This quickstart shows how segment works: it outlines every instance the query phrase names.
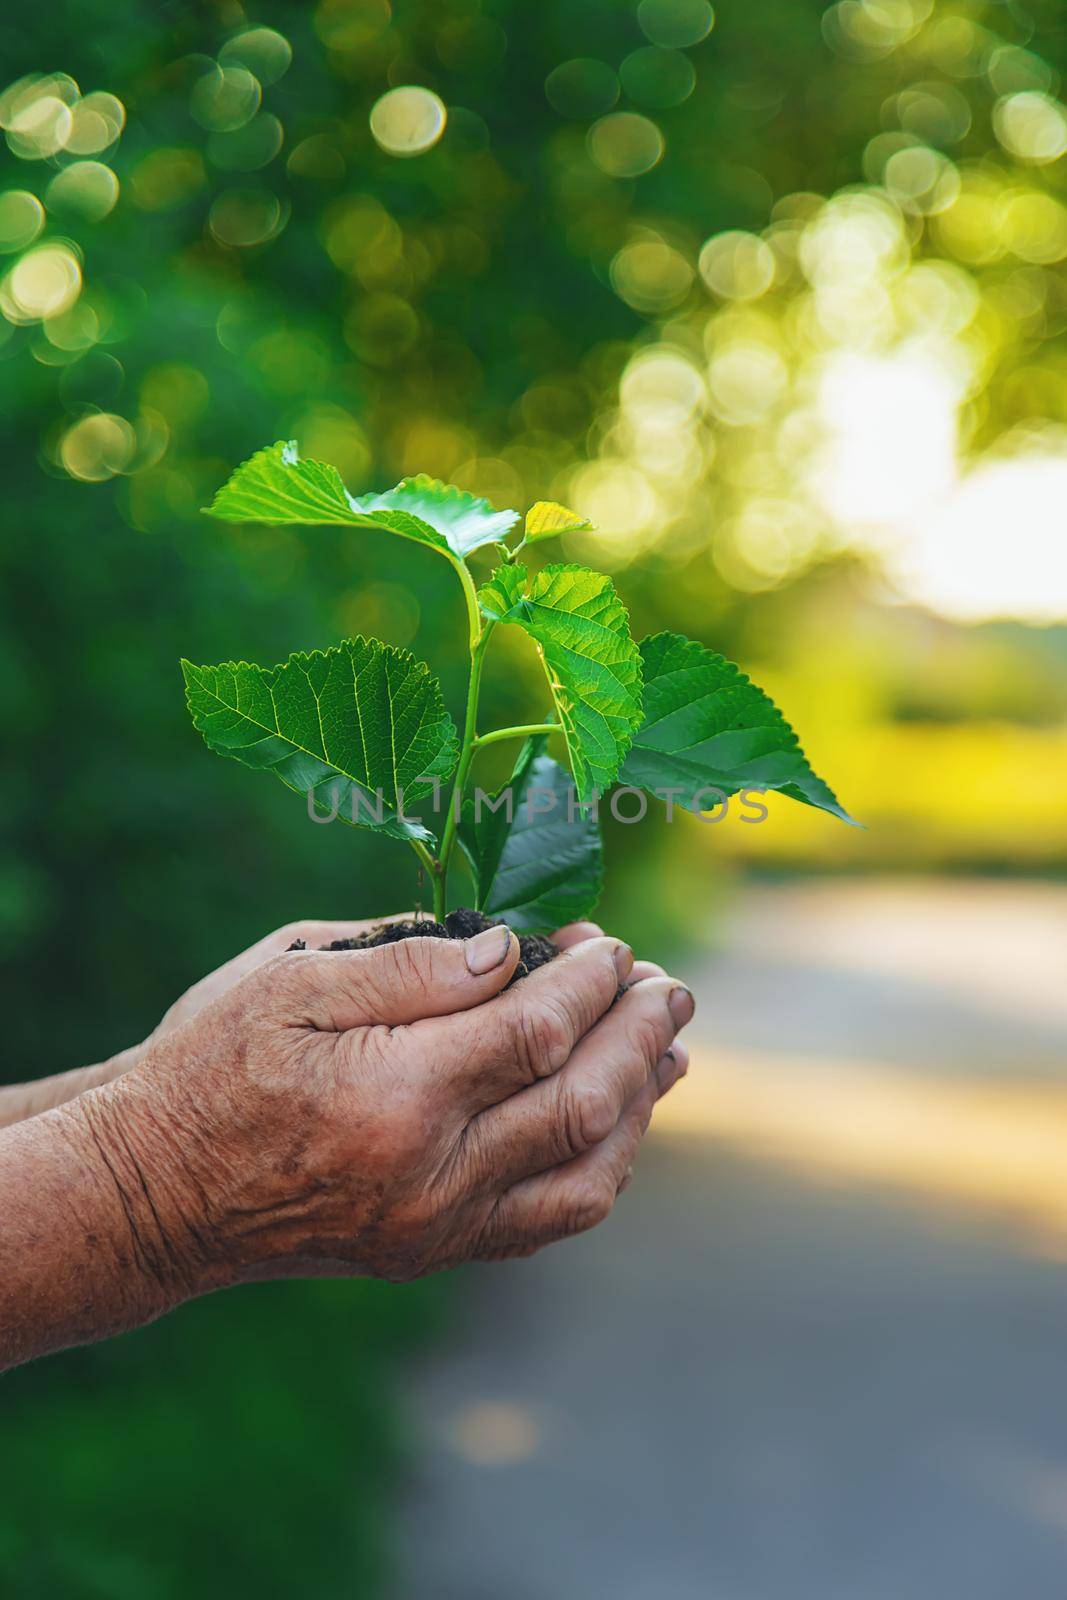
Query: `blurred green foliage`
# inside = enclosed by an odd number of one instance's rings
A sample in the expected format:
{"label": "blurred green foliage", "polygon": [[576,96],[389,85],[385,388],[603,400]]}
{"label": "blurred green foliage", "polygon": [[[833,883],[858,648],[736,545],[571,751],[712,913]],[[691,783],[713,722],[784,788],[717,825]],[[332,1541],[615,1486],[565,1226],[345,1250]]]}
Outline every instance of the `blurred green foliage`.
{"label": "blurred green foliage", "polygon": [[[995,626],[970,633],[914,612],[887,625],[867,575],[872,547],[845,539],[803,474],[814,453],[805,385],[819,363],[844,350],[882,359],[905,340],[963,376],[951,404],[964,451],[1064,427],[1067,232],[1058,72],[1067,65],[1067,16],[1060,1],[867,0],[724,0],[715,18],[705,0],[320,0],[317,5],[84,3],[75,10],[20,6],[0,23],[10,89],[0,97],[8,153],[0,157],[0,419],[5,445],[0,721],[7,758],[1,796],[0,910],[9,1076],[22,1078],[99,1058],[143,1036],[182,987],[281,920],[398,910],[414,892],[406,860],[353,833],[309,827],[291,794],[206,758],[184,714],[177,658],[270,660],[362,630],[454,666],[444,689],[458,703],[463,613],[451,575],[417,551],[338,530],[224,529],[196,514],[234,463],[279,436],[338,466],[354,493],[426,469],[509,505],[576,496],[605,529],[596,558],[619,570],[638,633],[670,623],[780,677],[768,686],[813,729],[812,758],[838,776],[838,751],[853,757],[853,808],[869,820],[883,798],[884,747],[862,730],[890,730],[904,765],[947,725],[981,715],[1050,772],[1048,731],[1063,719],[1062,635]],[[204,1303],[141,1335],[49,1362],[4,1382],[0,1578],[18,1596],[153,1596],[372,1592],[381,1572],[377,1521],[394,1455],[383,1380],[393,1346],[430,1320],[434,1294],[286,1285]],[[695,859],[702,905],[717,894],[715,830],[608,829],[612,925],[650,940],[691,902]],[[493,675],[485,718],[523,721],[537,688],[528,654],[509,644],[512,673]],[[957,809],[929,848],[1006,863],[1015,846],[1001,834],[967,833]],[[909,813],[883,830],[887,859],[910,859],[921,802],[903,783]],[[1042,864],[1063,856],[1051,823],[1028,830]],[[1061,816],[1064,779],[1047,780],[1044,817]]]}
{"label": "blurred green foliage", "polygon": [[0,1480],[0,1570],[5,1592],[22,1599],[183,1600],[192,1585],[208,1595],[246,1595],[282,1600],[296,1592],[325,1596],[350,1592],[355,1579],[375,1593],[386,1568],[385,1520],[404,1441],[399,1421],[382,1403],[395,1360],[441,1322],[441,1280],[399,1290],[370,1282],[278,1284],[210,1297],[139,1333],[10,1374],[4,1381],[4,1470]]}

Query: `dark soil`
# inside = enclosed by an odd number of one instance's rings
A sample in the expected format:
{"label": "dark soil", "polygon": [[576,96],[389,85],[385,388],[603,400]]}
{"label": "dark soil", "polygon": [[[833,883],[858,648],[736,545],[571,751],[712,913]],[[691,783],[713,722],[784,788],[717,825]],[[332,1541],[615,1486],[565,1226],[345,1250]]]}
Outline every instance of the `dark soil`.
{"label": "dark soil", "polygon": [[[490,918],[477,911],[461,908],[449,913],[443,924],[429,918],[383,923],[354,938],[333,941],[320,948],[331,951],[370,948],[414,937],[452,939],[467,939],[488,928],[502,925],[501,920]],[[557,947],[547,938],[540,935],[519,935],[520,959],[515,972],[507,987],[559,955]],[[291,949],[305,949],[304,941],[296,941]]]}

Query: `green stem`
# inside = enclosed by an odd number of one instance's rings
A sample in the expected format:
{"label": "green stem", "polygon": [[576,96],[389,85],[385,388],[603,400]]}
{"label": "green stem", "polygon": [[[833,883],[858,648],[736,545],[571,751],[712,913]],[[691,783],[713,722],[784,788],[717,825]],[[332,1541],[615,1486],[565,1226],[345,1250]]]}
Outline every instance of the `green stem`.
{"label": "green stem", "polygon": [[471,649],[471,663],[464,730],[459,762],[448,808],[434,882],[434,914],[437,921],[443,921],[447,908],[447,873],[454,844],[465,787],[477,742],[477,722],[480,685],[486,647],[494,626],[490,620],[473,641]]}
{"label": "green stem", "polygon": [[482,625],[475,586],[471,573],[462,559],[456,558],[452,563],[462,585],[468,615],[469,645],[472,657],[478,647],[482,632]]}
{"label": "green stem", "polygon": [[558,723],[545,722],[541,723],[510,726],[489,732],[475,738],[476,749],[504,739],[519,737],[523,738],[543,734],[559,733],[560,729]]}
{"label": "green stem", "polygon": [[[440,864],[427,847],[420,841],[410,837],[407,842],[411,845],[430,884],[436,901],[436,888],[440,871]],[[421,893],[419,903],[421,907]]]}
{"label": "green stem", "polygon": [[438,863],[423,843],[417,839],[409,838],[408,842],[417,855],[424,870],[428,872],[432,878],[436,875]]}

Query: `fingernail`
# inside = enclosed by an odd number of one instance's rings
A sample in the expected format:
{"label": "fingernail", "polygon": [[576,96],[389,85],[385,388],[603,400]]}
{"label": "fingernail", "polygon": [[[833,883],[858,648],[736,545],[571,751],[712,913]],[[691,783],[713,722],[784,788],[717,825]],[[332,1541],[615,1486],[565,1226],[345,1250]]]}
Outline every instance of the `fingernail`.
{"label": "fingernail", "polygon": [[466,963],[471,975],[485,975],[499,966],[505,959],[510,948],[511,934],[507,927],[491,927],[476,935],[466,943],[465,950]]}
{"label": "fingernail", "polygon": [[628,976],[634,965],[634,959],[632,950],[629,946],[619,943],[615,948],[613,955],[616,970],[620,983]]}
{"label": "fingernail", "polygon": [[671,991],[668,1001],[668,1005],[672,1019],[677,1028],[684,1027],[692,1018],[695,1008],[695,1003],[692,995],[688,989],[682,986],[678,986]]}

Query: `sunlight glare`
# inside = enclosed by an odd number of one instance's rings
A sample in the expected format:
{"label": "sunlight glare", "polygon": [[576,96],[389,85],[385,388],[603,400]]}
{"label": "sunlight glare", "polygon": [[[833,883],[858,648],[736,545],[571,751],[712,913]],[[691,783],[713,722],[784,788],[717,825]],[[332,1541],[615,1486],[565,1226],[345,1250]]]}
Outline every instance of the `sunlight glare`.
{"label": "sunlight glare", "polygon": [[1036,623],[1051,623],[1067,619],[1067,535],[1062,510],[1067,501],[1067,450],[1061,455],[1030,453],[980,464],[961,480],[948,500],[931,511],[912,544],[903,546],[892,563],[899,581],[916,600],[962,623],[1009,617]]}
{"label": "sunlight glare", "polygon": [[957,436],[956,412],[961,397],[960,384],[924,351],[904,351],[885,358],[845,353],[828,361],[820,388],[820,409],[829,434],[828,444],[816,468],[819,496],[827,510],[842,524],[899,526],[950,491],[955,479]]}
{"label": "sunlight glare", "polygon": [[957,414],[967,390],[966,377],[934,343],[881,358],[845,353],[827,363],[820,388],[820,411],[829,437],[813,468],[816,496],[841,528],[845,541],[880,552],[887,575],[906,597],[955,620],[973,622],[1009,617],[1042,624],[1067,619],[1067,538],[1061,511],[1067,497],[1067,445],[1052,438],[1012,456],[986,460],[964,474],[960,468]]}

